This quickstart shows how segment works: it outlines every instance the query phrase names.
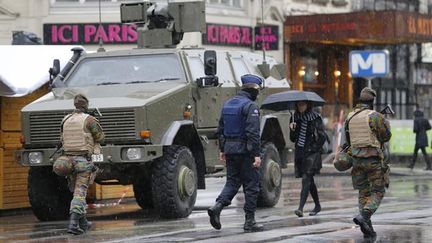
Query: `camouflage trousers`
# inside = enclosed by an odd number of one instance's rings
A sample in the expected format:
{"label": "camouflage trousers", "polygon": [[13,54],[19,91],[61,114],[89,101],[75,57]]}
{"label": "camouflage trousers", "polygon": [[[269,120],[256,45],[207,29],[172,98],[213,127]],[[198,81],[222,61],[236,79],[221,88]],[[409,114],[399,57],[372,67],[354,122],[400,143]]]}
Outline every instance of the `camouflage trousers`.
{"label": "camouflage trousers", "polygon": [[353,168],[351,172],[353,185],[354,189],[358,189],[359,191],[358,202],[360,214],[363,210],[367,210],[372,215],[378,208],[384,196],[385,190],[384,172],[383,171],[381,161],[379,157],[363,158],[358,158],[354,157]]}
{"label": "camouflage trousers", "polygon": [[80,215],[86,214],[86,206],[87,208],[86,199],[87,191],[90,183],[90,179],[94,166],[93,162],[89,161],[86,156],[60,156],[56,161],[54,165],[55,171],[59,172],[60,170],[62,175],[67,175],[68,183],[70,191],[73,192],[73,198],[70,205],[70,213],[76,213]]}

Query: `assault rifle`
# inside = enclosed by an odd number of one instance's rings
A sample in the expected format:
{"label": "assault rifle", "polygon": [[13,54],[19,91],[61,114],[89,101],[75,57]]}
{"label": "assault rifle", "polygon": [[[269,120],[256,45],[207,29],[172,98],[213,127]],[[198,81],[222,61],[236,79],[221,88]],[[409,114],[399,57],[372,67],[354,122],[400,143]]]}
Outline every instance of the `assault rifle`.
{"label": "assault rifle", "polygon": [[97,107],[92,111],[90,112],[89,110],[88,114],[94,117],[98,116],[101,117],[102,117],[102,115],[98,108]]}
{"label": "assault rifle", "polygon": [[63,144],[60,142],[59,142],[56,147],[56,150],[49,156],[49,160],[51,160],[54,156],[55,155],[58,153],[64,152],[63,151]]}
{"label": "assault rifle", "polygon": [[394,116],[395,114],[395,113],[392,109],[390,105],[387,104],[380,112],[381,114],[386,115],[390,115]]}

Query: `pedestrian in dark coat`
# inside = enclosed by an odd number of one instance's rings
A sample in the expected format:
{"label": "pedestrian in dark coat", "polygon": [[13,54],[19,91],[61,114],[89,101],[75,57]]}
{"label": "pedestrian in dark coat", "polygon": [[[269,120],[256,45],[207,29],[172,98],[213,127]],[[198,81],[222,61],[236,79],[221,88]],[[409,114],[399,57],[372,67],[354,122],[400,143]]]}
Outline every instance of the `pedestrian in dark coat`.
{"label": "pedestrian in dark coat", "polygon": [[426,151],[426,147],[428,146],[428,139],[427,134],[426,132],[431,129],[431,126],[428,120],[429,119],[424,118],[424,114],[423,112],[419,110],[415,110],[414,115],[414,124],[413,131],[416,135],[416,141],[413,155],[413,159],[411,163],[408,167],[409,168],[413,169],[415,165],[417,159],[418,151],[421,150],[423,154],[425,162],[426,162],[426,170],[431,170],[431,161],[430,161]]}
{"label": "pedestrian in dark coat", "polygon": [[302,178],[302,188],[300,198],[299,208],[294,213],[299,217],[303,217],[303,209],[310,191],[316,207],[308,215],[313,216],[320,212],[321,208],[319,200],[317,188],[314,181],[314,175],[319,173],[322,166],[321,153],[322,147],[326,140],[326,136],[321,116],[317,113],[311,110],[311,104],[300,100],[296,105],[297,109],[290,121],[290,140],[295,143],[295,174],[296,178]]}

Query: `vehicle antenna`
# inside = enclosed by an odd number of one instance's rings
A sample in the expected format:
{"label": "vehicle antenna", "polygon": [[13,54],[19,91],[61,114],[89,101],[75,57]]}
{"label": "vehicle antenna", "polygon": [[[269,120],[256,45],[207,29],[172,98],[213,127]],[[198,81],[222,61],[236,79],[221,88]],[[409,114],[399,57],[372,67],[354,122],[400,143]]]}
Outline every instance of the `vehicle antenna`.
{"label": "vehicle antenna", "polygon": [[[102,27],[101,14],[101,0],[98,1],[99,17],[99,28],[104,28]],[[103,46],[103,42],[102,38],[99,38],[99,49],[98,47],[97,52],[104,52],[106,51]]]}
{"label": "vehicle antenna", "polygon": [[[261,0],[261,29],[264,25],[264,0]],[[262,38],[262,44],[263,58],[263,62],[266,63],[265,45],[265,38]]]}

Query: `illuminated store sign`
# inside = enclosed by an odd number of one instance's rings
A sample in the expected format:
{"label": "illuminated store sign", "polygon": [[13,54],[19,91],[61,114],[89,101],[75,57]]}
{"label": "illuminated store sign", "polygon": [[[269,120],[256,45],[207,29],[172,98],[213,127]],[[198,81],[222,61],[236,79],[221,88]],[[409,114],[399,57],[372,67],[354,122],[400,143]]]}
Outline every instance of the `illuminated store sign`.
{"label": "illuminated store sign", "polygon": [[106,44],[135,44],[138,38],[136,29],[136,25],[116,23],[104,23],[100,25],[97,23],[88,23],[84,24],[44,24],[44,44],[56,45],[69,44],[80,44],[84,45],[93,44],[98,44],[100,39]]}

